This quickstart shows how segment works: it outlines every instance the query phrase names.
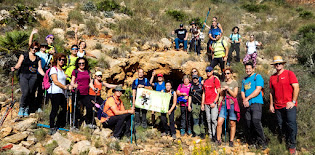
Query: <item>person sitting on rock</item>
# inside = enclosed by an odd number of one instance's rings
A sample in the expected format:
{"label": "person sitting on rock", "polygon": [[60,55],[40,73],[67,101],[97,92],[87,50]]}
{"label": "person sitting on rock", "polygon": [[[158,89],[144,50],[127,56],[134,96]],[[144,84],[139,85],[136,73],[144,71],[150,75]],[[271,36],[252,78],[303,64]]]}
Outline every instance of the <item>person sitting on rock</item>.
{"label": "person sitting on rock", "polygon": [[130,136],[131,116],[134,112],[134,108],[127,110],[126,110],[122,101],[120,98],[125,91],[121,86],[116,86],[114,90],[113,89],[114,94],[113,96],[108,98],[105,103],[104,105],[103,112],[107,114],[107,117],[101,117],[101,121],[100,121],[103,125],[104,128],[109,128],[113,129],[113,137],[118,139],[122,137],[124,133],[125,136]]}
{"label": "person sitting on rock", "polygon": [[77,53],[77,57],[80,57],[89,56],[94,58],[98,58],[92,54],[89,53],[85,51],[85,49],[87,46],[86,47],[86,43],[87,42],[83,41],[78,42],[78,38],[77,34],[78,28],[75,28],[75,38],[76,44],[79,48]]}
{"label": "person sitting on rock", "polygon": [[177,38],[175,40],[176,49],[178,52],[179,48],[179,43],[183,43],[184,45],[184,51],[187,51],[187,41],[188,35],[187,30],[182,27],[184,27],[183,24],[180,24],[180,28],[173,31],[172,34],[174,34],[172,35],[177,34]]}
{"label": "person sitting on rock", "polygon": [[245,64],[251,60],[253,62],[254,66],[255,67],[257,63],[256,64],[257,54],[257,48],[258,46],[262,46],[262,43],[257,41],[255,41],[254,35],[250,35],[250,41],[248,41],[246,42],[246,46],[245,48],[246,54],[243,60],[244,65]]}
{"label": "person sitting on rock", "polygon": [[191,39],[192,38],[190,42],[190,51],[195,51],[197,54],[198,55],[200,54],[201,46],[201,41],[199,37],[200,33],[200,31],[196,25],[194,21],[191,23],[192,27],[190,30],[191,35]]}

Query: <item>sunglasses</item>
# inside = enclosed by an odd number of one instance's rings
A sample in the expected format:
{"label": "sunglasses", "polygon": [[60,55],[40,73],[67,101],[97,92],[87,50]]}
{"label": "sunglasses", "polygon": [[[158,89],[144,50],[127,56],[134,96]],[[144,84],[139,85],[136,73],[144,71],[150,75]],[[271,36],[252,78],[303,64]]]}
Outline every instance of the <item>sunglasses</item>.
{"label": "sunglasses", "polygon": [[33,50],[39,51],[41,49],[37,47],[36,49],[34,46]]}
{"label": "sunglasses", "polygon": [[278,63],[274,64],[275,66],[280,65],[282,65],[282,63]]}
{"label": "sunglasses", "polygon": [[72,48],[72,50],[78,50],[78,48]]}
{"label": "sunglasses", "polygon": [[194,73],[198,71],[192,71]]}
{"label": "sunglasses", "polygon": [[78,63],[78,65],[85,65],[85,63]]}
{"label": "sunglasses", "polygon": [[225,73],[225,75],[228,75],[232,73],[230,73]]}
{"label": "sunglasses", "polygon": [[206,72],[212,72],[210,70],[206,70]]}
{"label": "sunglasses", "polygon": [[97,75],[97,77],[102,77],[102,75]]}
{"label": "sunglasses", "polygon": [[51,40],[54,40],[54,38],[50,37]]}
{"label": "sunglasses", "polygon": [[60,61],[64,61],[65,63],[66,59],[59,58],[58,60]]}

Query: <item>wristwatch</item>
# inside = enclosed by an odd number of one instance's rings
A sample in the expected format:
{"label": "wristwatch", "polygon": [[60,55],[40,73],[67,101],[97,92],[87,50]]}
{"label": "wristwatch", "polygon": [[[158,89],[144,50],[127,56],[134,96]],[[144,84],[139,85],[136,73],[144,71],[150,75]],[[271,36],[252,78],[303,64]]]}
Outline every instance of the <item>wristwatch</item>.
{"label": "wristwatch", "polygon": [[291,101],[295,104],[296,104],[296,101]]}

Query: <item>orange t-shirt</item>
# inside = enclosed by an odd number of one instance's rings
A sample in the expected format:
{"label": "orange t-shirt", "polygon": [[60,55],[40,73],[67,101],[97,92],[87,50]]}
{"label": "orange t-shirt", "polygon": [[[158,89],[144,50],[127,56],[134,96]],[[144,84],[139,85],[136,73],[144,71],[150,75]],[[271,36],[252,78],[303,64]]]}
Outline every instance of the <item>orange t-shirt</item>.
{"label": "orange t-shirt", "polygon": [[102,117],[101,120],[101,122],[104,122],[112,116],[115,116],[115,114],[113,110],[111,109],[115,107],[116,108],[120,111],[124,111],[125,109],[123,104],[121,100],[116,97],[109,97],[106,102],[104,106],[103,112],[107,112],[105,113],[109,116],[106,118]]}
{"label": "orange t-shirt", "polygon": [[98,91],[96,95],[95,90],[94,92],[92,88],[89,88],[89,95],[95,96],[95,95],[99,96],[102,94],[100,94],[102,87],[102,82],[98,82],[100,83],[98,85],[95,80],[93,84],[94,86],[94,88],[98,88]]}

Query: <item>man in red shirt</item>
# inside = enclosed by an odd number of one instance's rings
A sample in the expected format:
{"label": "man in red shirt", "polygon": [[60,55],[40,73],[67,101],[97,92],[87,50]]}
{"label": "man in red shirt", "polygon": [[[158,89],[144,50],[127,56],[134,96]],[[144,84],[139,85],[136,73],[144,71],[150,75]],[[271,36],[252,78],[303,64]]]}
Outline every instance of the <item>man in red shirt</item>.
{"label": "man in red shirt", "polygon": [[203,112],[204,110],[206,111],[206,115],[208,126],[209,138],[213,140],[214,141],[216,141],[216,131],[217,123],[218,111],[217,102],[219,98],[219,94],[221,90],[220,82],[218,78],[216,78],[213,74],[213,68],[209,66],[205,68],[207,69],[206,70],[207,78],[204,82],[203,88],[204,90],[202,98],[202,102],[201,109]]}
{"label": "man in red shirt", "polygon": [[[297,127],[296,118],[297,108],[296,110],[297,103],[297,99],[299,92],[299,86],[298,81],[295,75],[292,71],[286,70],[284,68],[285,60],[284,62],[281,56],[275,56],[272,64],[276,68],[276,73],[270,77],[270,112],[275,113],[277,118],[280,132],[280,142],[282,142],[282,131],[286,131],[287,144],[289,147],[290,154],[296,154],[296,143]],[[283,130],[283,124],[286,124],[286,130]]]}

